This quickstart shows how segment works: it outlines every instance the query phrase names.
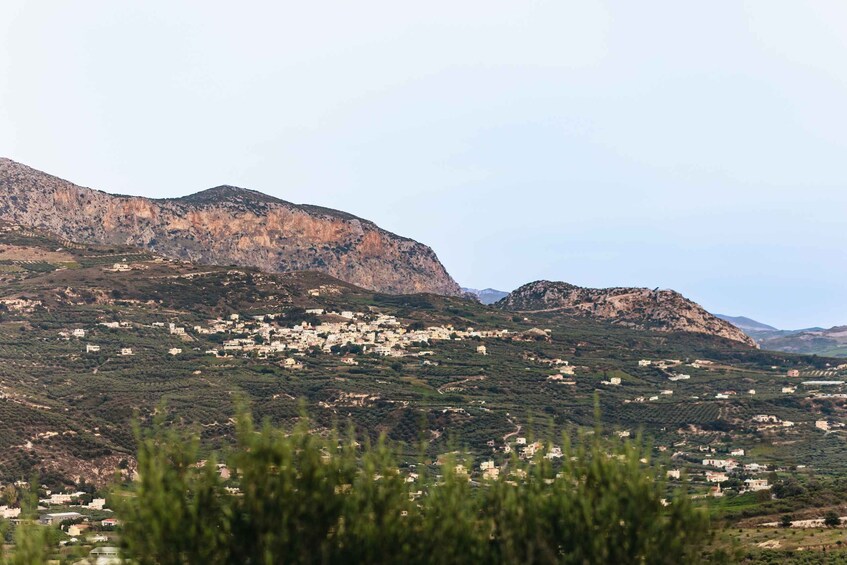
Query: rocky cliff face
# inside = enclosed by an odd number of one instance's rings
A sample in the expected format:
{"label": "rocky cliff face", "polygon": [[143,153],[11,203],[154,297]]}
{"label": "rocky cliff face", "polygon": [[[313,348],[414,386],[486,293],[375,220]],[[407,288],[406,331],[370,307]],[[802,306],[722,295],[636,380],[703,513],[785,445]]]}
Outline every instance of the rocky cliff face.
{"label": "rocky cliff face", "polygon": [[445,295],[459,295],[460,289],[428,246],[383,230],[371,222],[345,213],[314,206],[296,205],[254,191],[228,186],[220,186],[185,198],[162,200],[113,195],[78,186],[7,159],[0,159],[0,219],[45,230],[74,241],[104,244],[123,244],[147,248],[167,256],[200,263],[251,266],[270,272],[317,270],[364,288],[390,293],[430,292]]}
{"label": "rocky cliff face", "polygon": [[736,327],[716,317],[675,291],[667,290],[651,290],[643,288],[620,288],[598,289],[583,288],[561,282],[537,281],[518,288],[496,304],[499,308],[524,312],[560,311],[566,314],[596,318],[639,329],[649,329],[667,332],[681,331],[708,334],[740,342],[752,346],[757,346],[753,340]]}

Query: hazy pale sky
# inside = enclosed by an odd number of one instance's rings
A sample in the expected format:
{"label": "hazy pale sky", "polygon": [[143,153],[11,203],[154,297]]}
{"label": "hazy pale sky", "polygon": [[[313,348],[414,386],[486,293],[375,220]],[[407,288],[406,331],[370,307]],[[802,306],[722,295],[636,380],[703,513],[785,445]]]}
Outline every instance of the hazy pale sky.
{"label": "hazy pale sky", "polygon": [[461,285],[507,289],[543,277],[588,286],[673,287],[715,312],[748,316],[785,328],[847,323],[847,2],[786,0],[686,2],[492,1],[438,2],[205,2],[4,1],[0,7],[0,154],[75,182],[112,192],[160,197],[179,196],[224,183],[253,188],[296,203],[313,203],[349,211],[432,246]]}

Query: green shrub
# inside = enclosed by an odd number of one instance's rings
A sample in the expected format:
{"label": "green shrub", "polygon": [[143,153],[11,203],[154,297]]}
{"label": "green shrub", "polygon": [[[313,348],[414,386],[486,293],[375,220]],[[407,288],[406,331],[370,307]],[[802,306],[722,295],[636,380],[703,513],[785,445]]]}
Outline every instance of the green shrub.
{"label": "green shrub", "polygon": [[122,542],[125,553],[139,563],[411,563],[476,563],[484,561],[534,563],[695,563],[708,531],[705,517],[682,492],[676,493],[671,504],[665,507],[666,485],[658,472],[641,462],[646,452],[640,444],[599,439],[599,434],[584,436],[573,446],[566,444],[561,465],[541,458],[528,462],[511,459],[498,480],[472,482],[450,461],[434,472],[419,464],[420,477],[411,481],[398,469],[398,452],[383,439],[360,447],[351,435],[310,433],[306,418],[291,432],[266,424],[258,431],[245,411],[237,419],[237,443],[225,457],[233,478],[230,485],[220,477],[214,457],[199,465],[199,441],[167,428],[161,418],[149,430],[138,430],[138,482],[116,493],[118,515],[124,522]]}

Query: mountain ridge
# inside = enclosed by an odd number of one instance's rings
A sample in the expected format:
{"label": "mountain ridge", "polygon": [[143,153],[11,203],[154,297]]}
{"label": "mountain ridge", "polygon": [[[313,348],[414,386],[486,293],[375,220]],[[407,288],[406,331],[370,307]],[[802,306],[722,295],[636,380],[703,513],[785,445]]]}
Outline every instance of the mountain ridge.
{"label": "mountain ridge", "polygon": [[133,245],[155,251],[169,257],[207,264],[235,264],[273,272],[317,270],[364,288],[394,294],[426,292],[454,296],[461,295],[460,289],[429,246],[380,228],[375,223],[338,210],[311,205],[297,205],[251,189],[222,185],[179,198],[157,199],[114,194],[80,186],[6,158],[0,158],[0,219],[44,230],[74,241],[85,243]]}
{"label": "mountain ridge", "polygon": [[569,283],[541,280],[525,284],[495,304],[498,308],[526,313],[557,312],[583,317],[590,317],[637,329],[651,329],[663,332],[679,331],[712,335],[743,343],[752,347],[757,347],[756,342],[737,327],[713,315],[697,304],[675,291],[641,288],[617,287],[602,289],[583,288]]}
{"label": "mountain ridge", "polygon": [[780,331],[779,329],[744,316],[731,316],[723,314],[713,314],[717,317],[732,324],[742,330],[763,331]]}
{"label": "mountain ridge", "polygon": [[754,340],[763,349],[788,353],[807,354],[836,357],[847,357],[847,326],[843,325],[830,328],[814,327],[791,330],[778,329],[743,316],[736,317],[723,315],[716,315],[722,319],[736,326]]}

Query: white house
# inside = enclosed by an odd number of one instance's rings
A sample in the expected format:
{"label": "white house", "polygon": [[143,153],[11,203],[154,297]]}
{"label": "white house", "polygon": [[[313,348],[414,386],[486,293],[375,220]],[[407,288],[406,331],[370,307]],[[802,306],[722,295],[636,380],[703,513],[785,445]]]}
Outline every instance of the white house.
{"label": "white house", "polygon": [[287,368],[299,369],[303,367],[302,363],[298,362],[295,358],[290,357],[283,360],[283,366]]}
{"label": "white house", "polygon": [[719,459],[703,459],[702,463],[704,467],[705,466],[710,466],[730,470],[737,466],[737,462],[731,459],[727,460]]}
{"label": "white house", "polygon": [[754,492],[758,491],[767,490],[771,488],[767,480],[763,479],[746,479],[745,482],[747,489]]}
{"label": "white house", "polygon": [[549,449],[549,451],[545,454],[545,458],[550,460],[555,459],[559,459],[563,457],[563,453],[561,447],[554,446]]}
{"label": "white house", "polygon": [[62,513],[49,513],[44,515],[39,518],[39,523],[46,525],[55,525],[60,523],[65,520],[74,520],[83,517],[79,512],[64,512]]}
{"label": "white house", "polygon": [[87,345],[86,346],[86,353],[100,352],[101,349],[99,345],[95,345],[89,344]]}
{"label": "white house", "polygon": [[707,471],[705,475],[708,482],[717,483],[725,482],[728,478],[726,472],[717,472]]}
{"label": "white house", "polygon": [[494,466],[493,468],[486,469],[483,473],[483,479],[488,480],[496,480],[499,476],[500,470]]}
{"label": "white house", "polygon": [[377,355],[383,356],[387,356],[391,354],[391,348],[385,345],[378,345],[374,347],[373,352]]}

